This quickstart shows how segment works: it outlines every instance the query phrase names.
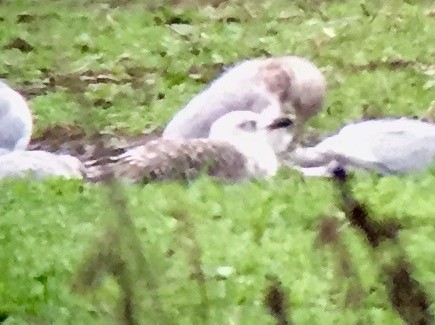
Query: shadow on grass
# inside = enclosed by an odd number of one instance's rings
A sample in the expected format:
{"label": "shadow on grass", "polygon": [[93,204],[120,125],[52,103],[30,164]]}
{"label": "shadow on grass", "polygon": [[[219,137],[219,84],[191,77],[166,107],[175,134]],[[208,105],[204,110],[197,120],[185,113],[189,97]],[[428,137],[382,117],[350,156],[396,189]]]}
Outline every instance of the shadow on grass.
{"label": "shadow on grass", "polygon": [[[393,257],[393,262],[380,262],[379,266],[383,283],[387,289],[391,305],[397,313],[406,324],[415,325],[434,324],[434,318],[430,310],[431,303],[429,297],[421,283],[418,282],[412,274],[415,267],[408,259],[405,252],[398,241],[398,236],[401,226],[398,220],[393,219],[381,221],[373,220],[367,207],[356,199],[352,194],[348,180],[348,177],[345,170],[339,167],[334,172],[334,180],[340,194],[341,204],[347,219],[352,226],[366,238],[368,244],[374,251],[379,252],[389,248],[389,252]],[[388,241],[391,245],[380,245]]]}
{"label": "shadow on grass", "polygon": [[290,309],[290,305],[288,299],[288,295],[281,282],[277,276],[269,275],[265,275],[268,282],[266,286],[263,301],[265,307],[269,313],[276,321],[277,325],[290,325],[291,323],[290,319],[288,315]]}
{"label": "shadow on grass", "polygon": [[153,315],[154,320],[166,324],[173,323],[164,310],[158,291],[158,284],[139,237],[133,221],[128,211],[127,202],[122,185],[117,180],[111,179],[106,182],[108,202],[111,206],[115,215],[115,220],[109,223],[100,239],[95,243],[91,245],[91,251],[78,271],[72,285],[73,291],[82,293],[97,288],[105,276],[110,275],[114,276],[119,286],[121,292],[119,312],[121,323],[129,325],[141,324],[141,314],[140,301],[145,298],[141,293],[146,290],[146,296],[150,301],[152,308],[146,312]]}

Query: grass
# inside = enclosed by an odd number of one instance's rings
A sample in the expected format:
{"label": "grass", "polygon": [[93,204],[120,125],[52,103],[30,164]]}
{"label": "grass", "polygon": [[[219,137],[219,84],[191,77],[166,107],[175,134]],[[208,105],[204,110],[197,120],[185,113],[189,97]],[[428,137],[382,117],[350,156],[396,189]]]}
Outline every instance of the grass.
{"label": "grass", "polygon": [[[101,132],[136,134],[162,127],[177,109],[183,105],[215,75],[218,63],[226,65],[247,57],[269,54],[295,53],[310,58],[325,71],[329,86],[325,110],[310,124],[325,131],[334,130],[348,120],[361,117],[365,110],[378,115],[398,114],[422,116],[434,103],[434,76],[429,73],[435,54],[435,19],[429,13],[431,2],[359,1],[293,2],[275,0],[258,4],[241,1],[216,8],[184,9],[168,6],[151,10],[142,3],[132,1],[117,7],[95,2],[13,0],[1,2],[0,56],[0,75],[28,95],[35,117],[35,137],[55,125],[89,125]],[[372,255],[363,238],[346,223],[336,204],[333,186],[325,180],[303,180],[295,173],[283,172],[272,181],[223,186],[204,177],[186,187],[179,184],[155,184],[127,187],[128,206],[147,262],[131,272],[141,274],[135,278],[136,311],[141,323],[167,323],[188,324],[208,322],[212,324],[273,324],[274,320],[263,306],[262,301],[269,273],[278,276],[290,299],[289,313],[294,324],[401,324],[401,320],[390,306],[385,288],[380,279],[379,259]],[[48,180],[42,183],[23,181],[5,181],[1,183],[0,254],[0,318],[7,324],[105,324],[115,322],[121,313],[118,302],[121,292],[113,277],[103,278],[101,285],[85,293],[76,293],[71,286],[84,258],[90,254],[95,242],[114,221],[105,188],[76,181]],[[368,204],[378,219],[394,216],[404,225],[400,240],[415,268],[415,275],[435,301],[435,272],[433,232],[435,178],[433,170],[418,175],[382,178],[358,174],[352,184],[357,197]],[[313,248],[323,215],[335,216],[343,221],[340,229],[356,270],[356,276],[343,280],[337,274],[332,250]],[[358,281],[362,288],[361,301],[351,308],[346,302],[346,287]],[[144,285],[151,277],[157,290]],[[24,40],[25,46],[17,46],[16,39]]]}

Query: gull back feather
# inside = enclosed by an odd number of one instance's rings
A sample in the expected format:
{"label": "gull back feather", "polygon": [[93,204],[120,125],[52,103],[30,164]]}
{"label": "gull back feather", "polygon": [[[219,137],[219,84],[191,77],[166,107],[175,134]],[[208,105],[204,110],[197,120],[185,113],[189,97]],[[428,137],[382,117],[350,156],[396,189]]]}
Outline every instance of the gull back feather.
{"label": "gull back feather", "polygon": [[11,88],[6,83],[2,82],[0,84],[0,148],[8,150],[25,150],[27,147],[30,141],[33,125],[32,115],[28,106],[24,98],[17,92]]}
{"label": "gull back feather", "polygon": [[30,175],[38,179],[42,179],[48,177],[79,178],[83,178],[84,171],[84,167],[80,161],[75,157],[68,155],[58,155],[44,151],[11,151],[11,152],[0,155],[0,179],[22,177]]}

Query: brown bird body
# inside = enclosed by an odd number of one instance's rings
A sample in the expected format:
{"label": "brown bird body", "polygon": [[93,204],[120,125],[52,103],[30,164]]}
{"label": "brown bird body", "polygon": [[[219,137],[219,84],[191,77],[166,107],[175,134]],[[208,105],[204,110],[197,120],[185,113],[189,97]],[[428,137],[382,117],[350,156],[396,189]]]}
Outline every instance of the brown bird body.
{"label": "brown bird body", "polygon": [[89,180],[98,182],[104,180],[112,175],[116,178],[129,180],[136,182],[179,180],[185,181],[198,177],[202,172],[212,177],[233,181],[240,181],[249,175],[247,158],[232,145],[221,141],[206,139],[192,139],[188,141],[158,139],[151,141],[144,145],[133,148],[118,156],[110,158],[107,164],[89,166],[87,174]]}
{"label": "brown bird body", "polygon": [[87,178],[91,181],[103,181],[108,178],[112,177],[140,182],[174,180],[188,180],[196,178],[202,173],[221,180],[236,181],[251,178],[266,178],[275,175],[279,165],[276,153],[279,152],[291,142],[292,138],[284,129],[292,125],[292,120],[283,117],[278,118],[269,123],[264,123],[259,114],[246,111],[233,111],[220,118],[212,125],[209,138],[203,139],[167,139],[161,138],[151,141],[144,145],[131,148],[119,155],[86,163],[87,171]]}

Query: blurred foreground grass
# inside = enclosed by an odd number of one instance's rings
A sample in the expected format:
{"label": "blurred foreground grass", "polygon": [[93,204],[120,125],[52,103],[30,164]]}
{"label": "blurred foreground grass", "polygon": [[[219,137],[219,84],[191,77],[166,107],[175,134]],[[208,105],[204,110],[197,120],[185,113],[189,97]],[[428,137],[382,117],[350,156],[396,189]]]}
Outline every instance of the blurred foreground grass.
{"label": "blurred foreground grass", "polygon": [[[126,2],[120,6],[82,1],[13,1],[1,1],[0,56],[0,75],[27,94],[34,110],[36,126],[35,135],[54,125],[81,124],[84,109],[91,124],[104,133],[126,132],[133,134],[162,127],[175,111],[189,100],[224,65],[252,56],[291,53],[308,57],[325,70],[330,88],[325,109],[311,124],[324,130],[333,130],[346,121],[367,114],[383,115],[390,114],[421,115],[434,104],[435,23],[429,2],[361,1],[295,2],[284,1],[248,2],[229,2],[218,8],[207,7],[184,9],[167,6],[150,10],[141,2]],[[345,222],[341,228],[357,271],[357,277],[346,282],[337,277],[331,251],[313,248],[319,221],[324,214],[344,218],[336,207],[331,184],[323,180],[303,180],[295,173],[281,173],[273,181],[224,186],[203,178],[186,187],[176,184],[156,184],[126,188],[130,210],[157,286],[157,293],[167,322],[179,324],[203,323],[204,311],[211,324],[274,324],[261,303],[267,274],[276,274],[288,291],[294,324],[401,324],[389,305],[384,287],[380,284],[376,258],[371,255],[361,238]],[[106,226],[110,225],[112,212],[104,188],[73,181],[52,180],[42,183],[18,181],[1,183],[0,212],[0,317],[7,324],[111,324],[119,313],[117,302],[121,293],[111,277],[104,279],[102,286],[86,294],[71,293],[74,274]],[[369,204],[379,218],[395,216],[405,225],[400,239],[416,268],[416,276],[435,300],[435,256],[433,194],[435,190],[434,171],[419,175],[379,179],[359,173],[353,184],[358,197]],[[193,275],[192,244],[176,214],[180,211],[185,214],[197,238],[208,300],[205,305],[200,283]],[[134,287],[141,298],[138,307],[141,323],[164,323],[151,301],[153,296],[145,286],[138,284]],[[347,306],[346,286],[355,281],[362,282],[361,301],[352,308]]]}

